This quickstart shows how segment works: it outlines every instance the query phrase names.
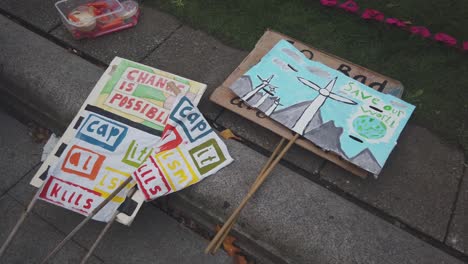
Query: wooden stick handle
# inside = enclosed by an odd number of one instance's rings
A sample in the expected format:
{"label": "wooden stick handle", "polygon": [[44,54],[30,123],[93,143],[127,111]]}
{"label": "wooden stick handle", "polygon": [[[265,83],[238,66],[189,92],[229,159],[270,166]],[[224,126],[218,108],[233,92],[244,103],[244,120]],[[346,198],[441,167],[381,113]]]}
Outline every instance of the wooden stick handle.
{"label": "wooden stick handle", "polygon": [[[262,169],[252,185],[252,186],[258,181],[260,177],[268,168],[283,146],[286,140],[285,138],[282,138],[272,153]],[[216,249],[220,248],[221,245],[233,227],[239,216],[237,213],[236,218],[226,230],[219,238],[211,249],[212,251],[214,248],[214,254],[216,251]]]}
{"label": "wooden stick handle", "polygon": [[211,248],[210,253],[215,254],[217,251],[221,246],[226,238],[230,232],[232,228],[233,228],[239,217],[239,214],[238,214],[234,221],[230,224],[226,230],[220,237],[217,241]]}
{"label": "wooden stick handle", "polygon": [[0,249],[0,258],[1,258],[10,244],[13,239],[16,235],[19,229],[24,222],[26,218],[32,210],[35,204],[38,199],[39,193],[43,190],[40,187],[26,209],[26,211],[22,214],[14,227],[10,233]]}
{"label": "wooden stick handle", "polygon": [[41,263],[44,264],[60,250],[77,232],[90,220],[106,205],[128,184],[132,181],[132,177],[129,177],[115,190],[100,204],[83,220],[54,248],[52,252],[49,253],[46,257]]}
{"label": "wooden stick handle", "polygon": [[[105,226],[99,235],[96,240],[88,251],[87,253],[80,263],[83,264],[85,264],[91,256],[98,245],[112,225],[120,212],[121,211],[116,210],[113,214],[110,220]],[[132,197],[135,192],[136,192],[136,188],[132,188],[127,195],[127,197]]]}
{"label": "wooden stick handle", "polygon": [[91,256],[98,245],[104,236],[110,228],[117,216],[120,212],[116,210],[113,214],[110,220],[105,226],[99,235],[96,240],[88,251],[87,253],[80,263],[83,264],[85,264]]}
{"label": "wooden stick handle", "polygon": [[261,185],[266,179],[267,177],[282,158],[292,146],[300,135],[296,133],[294,136],[282,150],[279,155],[275,158],[271,164],[266,170],[265,172],[258,177],[258,180],[256,180],[249,191],[240,204],[235,210],[222,227],[208,246],[205,251],[205,253],[216,252],[217,248],[214,248],[215,245],[220,245],[219,240],[224,234],[229,227],[232,227],[232,223],[234,222],[241,210],[245,207],[247,203],[253,195],[258,189]]}

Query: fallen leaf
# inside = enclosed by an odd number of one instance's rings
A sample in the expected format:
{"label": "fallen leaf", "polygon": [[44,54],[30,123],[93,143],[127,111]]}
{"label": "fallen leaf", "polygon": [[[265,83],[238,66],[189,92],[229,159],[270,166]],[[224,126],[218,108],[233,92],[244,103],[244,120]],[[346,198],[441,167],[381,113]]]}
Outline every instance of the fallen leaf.
{"label": "fallen leaf", "polygon": [[35,143],[46,143],[50,136],[50,132],[48,129],[35,126],[37,127],[33,127],[31,133],[32,138]]}
{"label": "fallen leaf", "polygon": [[230,129],[226,129],[221,132],[220,133],[221,136],[225,139],[235,139],[241,141],[242,139],[234,134]]}
{"label": "fallen leaf", "polygon": [[223,242],[223,246],[228,255],[232,257],[233,256],[240,252],[240,249],[233,244],[236,239],[232,236],[227,236]]}

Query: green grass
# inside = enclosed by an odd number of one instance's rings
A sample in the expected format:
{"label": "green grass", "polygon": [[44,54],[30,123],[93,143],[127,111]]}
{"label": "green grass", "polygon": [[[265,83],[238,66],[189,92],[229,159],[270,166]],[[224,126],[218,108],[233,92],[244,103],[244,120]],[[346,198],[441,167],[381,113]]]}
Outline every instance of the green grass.
{"label": "green grass", "polygon": [[[410,35],[406,32],[378,22],[367,22],[354,15],[339,10],[322,7],[317,0],[309,1],[249,0],[229,1],[207,0],[149,0],[149,2],[164,11],[171,13],[193,27],[206,31],[231,46],[250,51],[267,27],[291,36],[315,47],[349,60],[353,62],[401,81],[405,87],[404,99],[417,106],[415,114],[412,118],[415,122],[428,128],[440,135],[451,143],[459,144],[468,151],[468,52],[463,53],[434,42]],[[415,25],[426,25],[432,33],[445,32],[460,40],[468,39],[468,1],[464,0],[443,1],[433,0],[412,0],[396,2],[385,0],[380,1],[370,0],[358,1],[359,6],[378,9],[389,16],[411,21]]]}

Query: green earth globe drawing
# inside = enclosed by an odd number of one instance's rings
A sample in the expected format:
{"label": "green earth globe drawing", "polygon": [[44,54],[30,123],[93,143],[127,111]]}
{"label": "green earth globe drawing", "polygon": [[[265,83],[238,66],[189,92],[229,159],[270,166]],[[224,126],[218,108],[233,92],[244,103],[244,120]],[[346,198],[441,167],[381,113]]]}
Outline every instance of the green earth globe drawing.
{"label": "green earth globe drawing", "polygon": [[372,116],[366,115],[361,115],[363,116],[359,116],[353,120],[353,127],[356,132],[361,136],[368,139],[378,139],[384,137],[386,133],[387,129],[385,124],[381,121]]}

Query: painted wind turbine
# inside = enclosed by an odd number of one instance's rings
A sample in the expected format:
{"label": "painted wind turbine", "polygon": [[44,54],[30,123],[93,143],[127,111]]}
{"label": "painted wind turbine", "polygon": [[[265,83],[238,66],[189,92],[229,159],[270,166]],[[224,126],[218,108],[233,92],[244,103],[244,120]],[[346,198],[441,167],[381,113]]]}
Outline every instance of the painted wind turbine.
{"label": "painted wind turbine", "polygon": [[[261,84],[260,84],[253,90],[244,95],[241,99],[244,101],[248,102],[253,96],[261,90],[263,90],[265,93],[261,99],[254,105],[251,106],[253,107],[257,107],[263,103],[269,96],[273,96],[274,94],[273,93],[277,87],[270,84],[270,82],[274,76],[275,75],[271,75],[268,79],[263,79],[258,75],[256,76],[261,80]],[[270,91],[265,88],[269,87]]]}
{"label": "painted wind turbine", "polygon": [[282,107],[282,104],[280,102],[280,98],[276,98],[273,103],[270,107],[265,113],[266,116],[270,116],[276,109],[277,107],[281,105]]}
{"label": "painted wind turbine", "polygon": [[294,131],[298,133],[303,134],[305,129],[311,121],[320,108],[325,102],[329,98],[330,98],[336,101],[352,105],[356,105],[357,103],[349,99],[336,94],[332,92],[337,79],[337,76],[332,80],[323,88],[312,82],[308,80],[301,77],[297,77],[300,82],[309,87],[315,90],[319,93],[315,98],[304,111],[301,116],[296,122],[292,129]]}

